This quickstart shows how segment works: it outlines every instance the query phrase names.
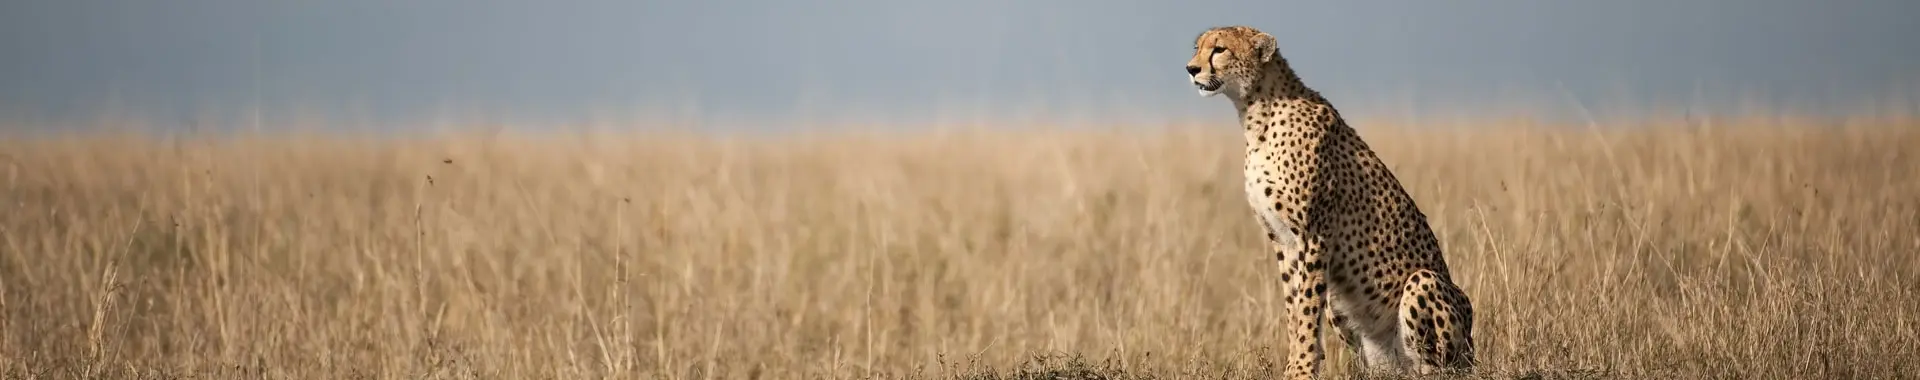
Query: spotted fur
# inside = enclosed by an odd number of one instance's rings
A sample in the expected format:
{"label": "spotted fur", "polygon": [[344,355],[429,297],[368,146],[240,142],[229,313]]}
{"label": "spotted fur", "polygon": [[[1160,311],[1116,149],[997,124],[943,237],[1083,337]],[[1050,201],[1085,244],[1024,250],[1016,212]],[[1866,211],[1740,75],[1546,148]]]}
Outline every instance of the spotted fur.
{"label": "spotted fur", "polygon": [[1273,36],[1247,26],[1211,27],[1195,38],[1195,52],[1186,69],[1202,96],[1227,95],[1239,114],[1245,137],[1245,192],[1278,262],[1290,332],[1284,344],[1289,348],[1283,375],[1293,379],[1317,377],[1325,354],[1321,347],[1322,315],[1331,313],[1332,323],[1366,369],[1430,373],[1442,369],[1468,369],[1474,365],[1471,305],[1465,293],[1453,283],[1439,245],[1424,216],[1388,168],[1322,95],[1306,86],[1277,51]]}

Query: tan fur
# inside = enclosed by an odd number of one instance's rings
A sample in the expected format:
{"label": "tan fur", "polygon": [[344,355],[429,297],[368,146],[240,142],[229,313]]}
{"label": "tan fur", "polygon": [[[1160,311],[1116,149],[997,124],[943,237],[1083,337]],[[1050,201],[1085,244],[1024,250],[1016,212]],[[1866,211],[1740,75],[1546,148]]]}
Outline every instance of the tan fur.
{"label": "tan fur", "polygon": [[1440,247],[1424,216],[1391,172],[1326,99],[1303,83],[1278,52],[1273,36],[1243,25],[1208,29],[1195,39],[1195,54],[1188,64],[1189,74],[1203,95],[1226,94],[1240,115],[1246,140],[1245,181],[1247,195],[1280,265],[1285,313],[1290,319],[1285,375],[1295,379],[1317,377],[1324,357],[1320,338],[1322,313],[1331,313],[1335,326],[1366,368],[1429,373],[1442,368],[1465,369],[1473,366],[1472,311],[1468,298],[1452,281]]}

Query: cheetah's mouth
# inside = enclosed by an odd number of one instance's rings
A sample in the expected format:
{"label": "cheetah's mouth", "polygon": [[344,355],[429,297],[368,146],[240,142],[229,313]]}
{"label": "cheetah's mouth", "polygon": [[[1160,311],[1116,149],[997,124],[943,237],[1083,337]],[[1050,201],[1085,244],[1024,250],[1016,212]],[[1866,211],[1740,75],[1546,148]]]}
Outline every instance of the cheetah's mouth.
{"label": "cheetah's mouth", "polygon": [[1203,96],[1211,96],[1217,94],[1222,86],[1222,81],[1209,81],[1205,82],[1195,81],[1194,85],[1198,88],[1198,92]]}

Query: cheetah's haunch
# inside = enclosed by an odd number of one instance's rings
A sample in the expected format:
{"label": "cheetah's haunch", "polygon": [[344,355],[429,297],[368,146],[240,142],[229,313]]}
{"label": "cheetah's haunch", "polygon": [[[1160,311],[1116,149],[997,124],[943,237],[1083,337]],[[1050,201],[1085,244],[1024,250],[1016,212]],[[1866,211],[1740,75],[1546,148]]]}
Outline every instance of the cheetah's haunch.
{"label": "cheetah's haunch", "polygon": [[1285,373],[1290,378],[1316,378],[1324,355],[1320,341],[1322,312],[1331,312],[1333,324],[1366,368],[1430,373],[1438,369],[1466,369],[1474,366],[1471,305],[1465,293],[1452,282],[1441,249],[1423,214],[1381,160],[1318,92],[1306,87],[1277,51],[1275,38],[1248,26],[1213,27],[1195,38],[1195,53],[1185,68],[1202,96],[1227,95],[1239,114],[1246,140],[1245,191],[1280,266],[1286,315],[1291,319]]}

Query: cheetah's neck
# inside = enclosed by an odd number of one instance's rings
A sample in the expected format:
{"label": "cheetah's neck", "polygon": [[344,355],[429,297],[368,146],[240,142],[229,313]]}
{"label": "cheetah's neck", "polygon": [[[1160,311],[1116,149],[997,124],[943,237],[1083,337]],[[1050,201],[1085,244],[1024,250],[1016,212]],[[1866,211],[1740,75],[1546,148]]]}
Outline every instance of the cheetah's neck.
{"label": "cheetah's neck", "polygon": [[1284,128],[1301,134],[1333,128],[1340,120],[1331,105],[1316,91],[1307,86],[1283,58],[1276,58],[1262,67],[1253,83],[1246,89],[1242,97],[1233,99],[1250,146],[1256,143],[1256,139],[1274,128]]}

